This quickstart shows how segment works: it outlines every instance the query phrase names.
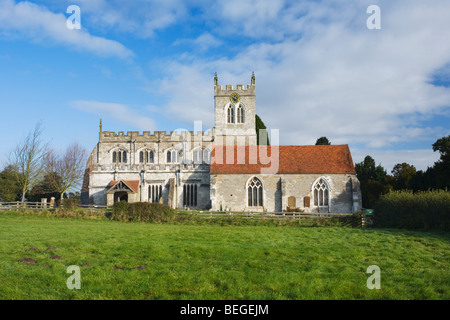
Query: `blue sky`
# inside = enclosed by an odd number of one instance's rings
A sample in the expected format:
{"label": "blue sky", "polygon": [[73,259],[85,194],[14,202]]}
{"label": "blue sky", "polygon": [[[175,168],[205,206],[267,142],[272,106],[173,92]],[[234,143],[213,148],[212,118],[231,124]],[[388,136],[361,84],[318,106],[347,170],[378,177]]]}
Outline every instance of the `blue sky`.
{"label": "blue sky", "polygon": [[[421,1],[335,1],[233,0],[212,2],[204,0],[117,1],[91,0],[28,1],[0,0],[0,81],[1,129],[0,160],[5,164],[7,152],[42,119],[45,128],[44,137],[56,148],[64,148],[73,142],[78,142],[90,151],[97,142],[99,118],[103,118],[103,129],[109,131],[169,131],[181,128],[192,130],[195,120],[202,120],[204,129],[212,128],[214,122],[213,80],[214,72],[218,73],[220,84],[248,84],[253,70],[256,77],[256,109],[268,128],[280,130],[280,144],[314,144],[317,138],[325,135],[334,144],[349,144],[355,163],[370,155],[389,172],[396,163],[407,162],[422,170],[430,166],[440,157],[430,146],[439,138],[450,134],[450,24],[448,20],[449,0]],[[69,30],[66,25],[68,5],[78,5],[81,10],[81,30]],[[368,6],[374,4],[381,8],[381,30],[369,30],[366,25]]]}

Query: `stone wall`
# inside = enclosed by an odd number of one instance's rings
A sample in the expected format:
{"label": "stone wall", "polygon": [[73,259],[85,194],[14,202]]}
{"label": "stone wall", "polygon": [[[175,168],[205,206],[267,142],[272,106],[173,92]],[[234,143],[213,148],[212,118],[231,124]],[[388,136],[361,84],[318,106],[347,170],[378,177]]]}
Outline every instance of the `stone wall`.
{"label": "stone wall", "polygon": [[[215,174],[211,176],[211,192],[212,210],[218,210],[222,207],[223,210],[239,211],[256,211],[279,212],[286,210],[289,198],[292,202],[295,198],[296,207],[307,212],[320,212],[343,213],[351,213],[360,208],[360,199],[359,184],[355,176],[351,174],[273,174],[268,175],[260,174]],[[248,207],[248,195],[247,188],[248,182],[252,177],[256,177],[262,182],[264,189],[264,206],[260,208]],[[313,185],[321,178],[325,179],[329,185],[330,193],[329,207],[323,207],[319,208],[314,206]],[[310,207],[305,207],[305,197],[309,197],[310,201]],[[354,207],[354,196],[357,200]]]}

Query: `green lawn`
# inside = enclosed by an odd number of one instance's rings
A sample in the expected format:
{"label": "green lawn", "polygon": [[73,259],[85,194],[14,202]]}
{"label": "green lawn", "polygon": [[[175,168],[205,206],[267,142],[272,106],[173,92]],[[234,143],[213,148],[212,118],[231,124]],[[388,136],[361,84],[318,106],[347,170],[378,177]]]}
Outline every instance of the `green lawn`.
{"label": "green lawn", "polygon": [[[17,215],[13,213],[0,213],[0,299],[253,299],[450,299],[450,234],[376,229],[356,229],[340,227],[304,227],[192,225],[172,224],[164,225]],[[68,265],[78,265],[81,269],[81,290],[69,290],[65,283],[69,276],[66,272]],[[366,270],[372,264],[381,268],[381,290],[369,290],[366,285],[367,277]]]}

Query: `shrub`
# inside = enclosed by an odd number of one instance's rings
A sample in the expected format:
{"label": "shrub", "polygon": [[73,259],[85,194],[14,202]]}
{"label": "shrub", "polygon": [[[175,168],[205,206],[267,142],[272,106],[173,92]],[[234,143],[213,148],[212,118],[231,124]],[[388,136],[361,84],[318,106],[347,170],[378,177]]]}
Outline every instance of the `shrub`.
{"label": "shrub", "polygon": [[116,202],[113,207],[112,210],[112,212],[110,218],[113,220],[124,221],[127,215],[128,206],[128,202]]}
{"label": "shrub", "polygon": [[445,190],[433,190],[431,191],[421,191],[417,193],[410,191],[394,191],[382,196],[376,204],[374,209],[374,227],[389,227],[411,229],[440,230],[450,231],[450,192]]}
{"label": "shrub", "polygon": [[114,205],[111,217],[112,220],[123,221],[149,222],[154,223],[170,222],[175,220],[175,211],[169,207],[158,203],[153,203],[141,202],[133,203],[119,202]]}
{"label": "shrub", "polygon": [[59,216],[63,217],[68,216],[76,216],[78,207],[79,207],[80,202],[79,198],[65,198],[57,201],[57,207],[55,211],[55,216]]}

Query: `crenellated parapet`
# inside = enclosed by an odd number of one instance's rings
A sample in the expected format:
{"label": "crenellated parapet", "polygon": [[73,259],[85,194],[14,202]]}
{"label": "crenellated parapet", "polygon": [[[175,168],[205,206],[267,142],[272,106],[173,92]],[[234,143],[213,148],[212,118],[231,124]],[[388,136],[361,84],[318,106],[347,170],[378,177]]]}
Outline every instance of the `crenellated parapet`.
{"label": "crenellated parapet", "polygon": [[243,97],[246,96],[254,96],[255,94],[255,86],[253,85],[249,85],[245,86],[241,84],[237,84],[236,87],[234,85],[228,84],[224,87],[221,85],[216,85],[215,88],[215,96],[218,97],[226,97],[230,96],[231,93],[236,93]]}
{"label": "crenellated parapet", "polygon": [[215,92],[215,96],[228,96],[231,92],[235,92],[239,94],[240,95],[246,96],[250,96],[255,95],[255,78],[254,73],[252,73],[251,82],[252,83],[245,86],[242,84],[238,84],[235,86],[231,84],[226,84],[225,86],[218,84],[217,72],[215,75],[214,82],[215,86],[214,87]]}
{"label": "crenellated parapet", "polygon": [[120,173],[129,172],[133,172],[138,173],[142,171],[149,172],[173,172],[178,169],[182,172],[187,171],[206,172],[210,171],[210,164],[195,164],[191,162],[191,163],[184,164],[180,163],[174,164],[122,164],[118,165],[114,164],[97,164],[92,166],[91,172],[97,173],[102,172],[107,173],[116,172]]}
{"label": "crenellated parapet", "polygon": [[105,131],[100,132],[100,142],[105,143],[127,143],[136,141],[137,143],[154,142],[182,142],[183,140],[190,141],[205,141],[205,142],[213,140],[213,130],[210,130],[205,133],[204,131],[198,131],[194,133],[194,131],[172,131],[168,132],[164,131],[156,131],[152,133],[149,131],[145,131],[141,133],[136,131],[125,132],[121,131],[117,132]]}

